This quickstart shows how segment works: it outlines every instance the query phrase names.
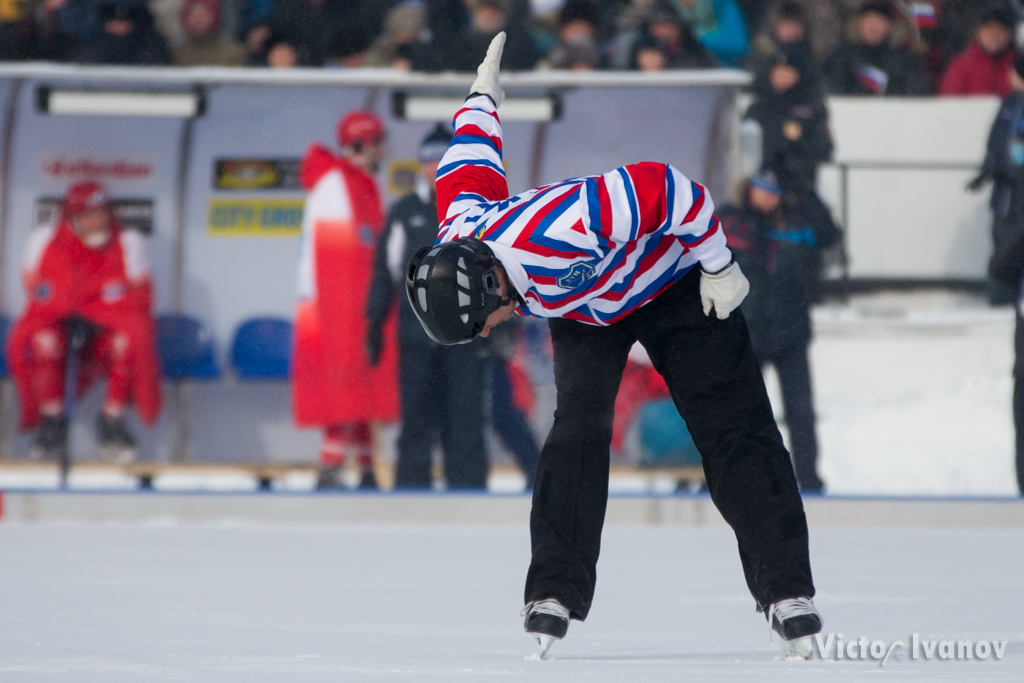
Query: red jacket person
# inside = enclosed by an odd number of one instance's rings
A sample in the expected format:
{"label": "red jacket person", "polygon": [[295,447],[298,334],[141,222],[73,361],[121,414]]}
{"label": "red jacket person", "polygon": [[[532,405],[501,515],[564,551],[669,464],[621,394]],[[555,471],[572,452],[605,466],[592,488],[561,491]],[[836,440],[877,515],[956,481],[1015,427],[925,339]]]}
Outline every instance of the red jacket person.
{"label": "red jacket person", "polygon": [[7,360],[19,395],[21,430],[38,429],[33,445],[33,456],[57,457],[66,446],[68,425],[65,409],[65,376],[72,325],[83,331],[85,340],[75,381],[79,395],[100,379],[107,379],[106,397],[97,423],[101,457],[128,461],[135,456],[135,443],[124,422],[125,409],[131,404],[147,425],[156,421],[160,408],[159,366],[156,354],[150,273],[144,238],[138,231],[125,229],[116,220],[105,189],[99,183],[85,182],[69,188],[56,226],[34,230],[27,239],[22,267],[28,306],[13,328],[6,348]]}
{"label": "red jacket person", "polygon": [[340,488],[340,474],[347,455],[355,456],[363,472],[361,486],[371,489],[377,485],[373,476],[370,420],[396,420],[398,408],[395,353],[393,343],[374,369],[364,348],[368,327],[364,312],[372,276],[376,242],[384,223],[378,190],[373,175],[384,153],[385,132],[381,121],[370,112],[354,111],[342,118],[337,129],[343,155],[338,156],[320,145],[312,145],[301,165],[301,182],[308,193],[305,207],[298,282],[299,298],[296,315],[293,366],[293,412],[297,426],[323,428],[318,488]]}
{"label": "red jacket person", "polygon": [[497,79],[504,34],[499,34],[491,45],[464,107],[455,115],[455,136],[438,169],[439,243],[419,250],[408,266],[406,285],[410,303],[426,332],[438,343],[459,344],[484,335],[517,312],[549,319],[557,397],[554,423],[538,461],[531,516],[532,558],[525,589],[525,631],[537,637],[543,656],[554,640],[566,636],[570,618],[585,620],[592,604],[608,490],[609,456],[616,395],[631,347],[639,341],[666,382],[700,452],[711,498],[735,532],[748,589],[781,638],[786,655],[809,657],[822,620],[814,605],[805,515],[789,455],[778,430],[742,313],[737,309],[750,288],[726,243],[708,190],[665,163],[643,162],[509,196],[502,163],[503,139],[498,110],[504,96]]}

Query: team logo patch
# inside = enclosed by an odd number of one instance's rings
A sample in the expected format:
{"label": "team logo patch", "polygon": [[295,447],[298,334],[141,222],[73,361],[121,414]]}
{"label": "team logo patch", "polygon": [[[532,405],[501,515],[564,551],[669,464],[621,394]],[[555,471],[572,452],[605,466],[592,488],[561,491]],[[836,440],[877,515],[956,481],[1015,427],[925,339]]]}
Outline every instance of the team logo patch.
{"label": "team logo patch", "polygon": [[558,279],[558,285],[563,288],[568,289],[574,289],[580,286],[594,274],[594,268],[592,265],[585,263],[577,263],[572,266],[567,273]]}
{"label": "team logo patch", "polygon": [[101,296],[102,300],[109,303],[121,299],[125,293],[125,288],[123,283],[119,282],[109,282],[104,285],[102,289]]}
{"label": "team logo patch", "polygon": [[41,282],[36,285],[34,293],[34,298],[40,302],[46,302],[52,297],[52,287],[50,283],[46,282]]}
{"label": "team logo patch", "polygon": [[363,225],[358,228],[359,241],[365,246],[372,247],[375,243],[373,231],[368,225]]}

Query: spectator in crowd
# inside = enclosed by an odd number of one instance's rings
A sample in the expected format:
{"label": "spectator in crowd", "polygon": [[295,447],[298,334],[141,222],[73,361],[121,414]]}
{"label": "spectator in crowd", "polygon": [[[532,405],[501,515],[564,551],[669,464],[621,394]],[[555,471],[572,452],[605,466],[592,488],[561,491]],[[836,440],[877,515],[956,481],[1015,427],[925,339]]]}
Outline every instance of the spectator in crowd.
{"label": "spectator in crowd", "polygon": [[806,77],[817,85],[819,78],[816,67],[816,59],[812,46],[812,38],[807,11],[802,3],[796,0],[785,0],[774,7],[769,16],[768,30],[755,38],[751,51],[746,61],[749,70],[756,74],[764,73],[772,61],[784,50],[791,60],[799,62],[803,67]]}
{"label": "spectator in crowd", "polygon": [[928,92],[929,86],[922,59],[907,48],[897,44],[893,32],[893,25],[896,17],[895,10],[888,0],[866,0],[859,9],[856,24],[856,40],[840,45],[824,64],[824,72],[829,89],[833,94],[848,95],[922,95]]}
{"label": "spectator in crowd", "polygon": [[26,10],[5,17],[0,25],[0,61],[18,61],[23,60],[68,62],[78,50],[79,42],[78,37],[64,28],[58,20],[58,11],[65,0],[44,0],[33,14]]}
{"label": "spectator in crowd", "polygon": [[[611,67],[620,69],[637,68],[636,59],[639,43],[643,42],[647,50],[653,49],[662,52],[666,69],[712,68],[718,64],[717,59],[703,47],[689,26],[683,23],[676,12],[659,1],[643,6],[631,5],[623,12],[623,20],[619,22],[620,32],[612,43]],[[655,55],[652,60],[660,60]]]}
{"label": "spectator in crowd", "polygon": [[749,37],[743,13],[735,0],[668,0],[683,22],[691,28],[703,46],[723,63],[730,65],[738,63],[746,54],[749,46]]}
{"label": "spectator in crowd", "polygon": [[335,68],[357,68],[366,66],[367,54],[372,44],[373,36],[369,33],[366,25],[356,22],[336,22],[325,34],[322,50],[324,66]]}
{"label": "spectator in crowd", "polygon": [[181,66],[201,66],[205,65],[224,66],[244,66],[246,57],[245,48],[239,44],[221,37],[221,21],[220,8],[214,0],[186,0],[181,9],[180,19],[185,41],[175,49],[175,63]]}
{"label": "spectator in crowd", "polygon": [[262,54],[250,55],[250,65],[265,66],[274,69],[287,69],[312,65],[312,60],[309,53],[296,38],[281,30],[271,29],[267,34],[263,48]]}
{"label": "spectator in crowd", "polygon": [[318,144],[312,145],[301,163],[300,180],[307,191],[299,267],[299,301],[297,307],[292,371],[293,413],[297,426],[323,429],[318,489],[334,489],[342,487],[342,469],[347,457],[354,456],[362,472],[360,488],[376,488],[370,422],[376,420],[393,421],[398,414],[394,353],[384,353],[376,367],[371,366],[364,345],[368,330],[364,312],[373,272],[374,247],[383,227],[383,215],[375,175],[386,152],[384,124],[370,111],[351,111],[337,125],[341,156]]}
{"label": "spectator in crowd", "polygon": [[838,242],[839,232],[828,211],[819,200],[812,201],[785,192],[774,172],[766,168],[749,180],[741,207],[724,207],[719,216],[735,260],[750,280],[750,293],[740,307],[746,319],[754,352],[760,364],[774,366],[781,385],[786,422],[790,435],[791,448],[798,484],[803,492],[822,492],[823,484],[816,470],[818,451],[808,353],[811,331],[809,312],[817,275],[818,250],[827,248]]}
{"label": "spectator in crowd", "polygon": [[661,40],[645,32],[639,36],[633,44],[631,66],[634,70],[645,71],[660,71],[666,69],[668,62],[667,49]]}
{"label": "spectator in crowd", "polygon": [[324,60],[326,44],[339,29],[339,25],[349,27],[359,27],[368,35],[377,36],[389,8],[388,3],[371,0],[275,0],[268,22],[274,33],[289,36],[289,41],[298,56],[306,55],[312,65],[321,65]]}
{"label": "spectator in crowd", "polygon": [[507,38],[503,62],[503,67],[510,71],[532,70],[539,58],[535,46],[522,18],[510,16],[508,0],[478,0],[471,8],[468,26],[449,44],[435,38],[433,42],[437,53],[433,63],[439,70],[475,71],[486,52],[492,38],[500,32],[505,30]]}
{"label": "spectator in crowd", "polygon": [[155,28],[152,15],[145,5],[135,0],[110,0],[99,5],[98,14],[100,29],[77,53],[75,61],[87,63],[124,65],[168,65],[172,63],[171,54],[166,42]]}
{"label": "spectator in crowd", "polygon": [[425,28],[425,13],[421,4],[406,2],[395,6],[390,12],[385,22],[383,34],[377,38],[366,54],[366,65],[373,67],[393,67],[409,71],[414,65],[416,52],[426,48],[421,43],[421,37]]}
{"label": "spectator in crowd", "polygon": [[989,134],[986,154],[979,174],[967,187],[973,191],[980,191],[989,181],[993,182],[991,205],[993,216],[992,232],[993,254],[990,264],[990,272],[994,274],[990,286],[990,302],[994,305],[1009,305],[1017,301],[1019,280],[1012,280],[1006,285],[1005,278],[994,275],[1008,270],[995,264],[1008,262],[1007,253],[1012,251],[1012,247],[1024,237],[1024,57],[1018,57],[1010,73],[1011,91],[1004,99]]}
{"label": "spectator in crowd", "polygon": [[939,94],[947,96],[992,95],[1006,96],[1010,91],[1010,73],[1017,56],[1013,33],[1016,23],[1015,15],[1003,6],[994,6],[982,14],[972,44],[950,62],[940,85]]}
{"label": "spectator in crowd", "polygon": [[[399,302],[398,347],[402,424],[398,440],[397,488],[432,488],[431,455],[435,443],[440,439],[443,447],[448,487],[478,489],[486,487],[488,463],[484,437],[484,400],[486,348],[482,342],[453,346],[443,346],[430,341],[402,293]],[[435,188],[438,164],[448,148],[452,134],[440,124],[422,140],[419,149],[420,172],[415,192],[394,203],[377,244],[373,278],[366,307],[367,326],[366,347],[371,366],[379,363],[385,347],[385,325],[399,286],[404,289],[406,264],[419,249],[432,244],[437,237],[438,221]]]}
{"label": "spectator in crowd", "polygon": [[274,0],[231,0],[236,15],[235,36],[244,42],[251,29],[260,24],[265,24],[269,20],[274,4]]}
{"label": "spectator in crowd", "polygon": [[591,0],[570,0],[563,5],[558,17],[557,42],[548,53],[546,60],[553,68],[579,70],[593,70],[599,66],[600,59],[598,18],[600,14],[599,5]]}
{"label": "spectator in crowd", "polygon": [[65,391],[65,375],[72,335],[81,343],[76,384],[81,393],[98,381],[106,379],[106,395],[97,426],[101,458],[127,463],[135,457],[135,440],[125,424],[126,407],[132,405],[147,424],[155,423],[160,409],[159,365],[156,354],[150,274],[143,235],[120,227],[105,189],[95,182],[85,182],[69,187],[56,226],[36,228],[27,239],[21,270],[28,304],[11,331],[6,350],[7,361],[18,392],[22,430],[37,430],[31,447],[35,458],[61,458],[66,454],[68,433]]}
{"label": "spectator in crowd", "polygon": [[789,53],[793,46],[783,45],[771,60],[764,62],[761,72],[756,75],[754,83],[755,100],[746,112],[744,117],[757,122],[762,132],[762,160],[778,170],[782,184],[788,189],[798,192],[812,191],[816,184],[817,167],[831,157],[833,145],[828,125],[828,113],[822,94],[815,83],[807,75],[809,68],[805,51],[795,48],[791,57]]}

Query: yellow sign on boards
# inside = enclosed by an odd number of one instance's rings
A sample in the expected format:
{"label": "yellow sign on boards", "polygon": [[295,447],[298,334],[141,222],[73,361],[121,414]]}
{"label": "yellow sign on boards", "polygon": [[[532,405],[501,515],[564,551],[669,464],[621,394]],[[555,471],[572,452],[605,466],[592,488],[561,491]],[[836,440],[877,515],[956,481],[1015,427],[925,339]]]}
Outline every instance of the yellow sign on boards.
{"label": "yellow sign on boards", "polygon": [[300,198],[288,199],[241,199],[211,199],[208,204],[207,221],[207,232],[212,236],[274,236],[297,237],[301,234],[304,200]]}

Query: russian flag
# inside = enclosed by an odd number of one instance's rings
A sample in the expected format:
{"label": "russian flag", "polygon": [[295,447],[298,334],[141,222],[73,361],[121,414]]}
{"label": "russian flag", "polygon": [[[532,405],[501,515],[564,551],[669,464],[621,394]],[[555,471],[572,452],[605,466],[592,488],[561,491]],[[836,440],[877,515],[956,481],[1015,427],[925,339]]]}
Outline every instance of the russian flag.
{"label": "russian flag", "polygon": [[857,70],[856,76],[858,81],[867,88],[873,92],[880,95],[885,93],[889,79],[888,74],[880,69],[870,65],[864,65]]}
{"label": "russian flag", "polygon": [[913,2],[911,7],[914,21],[918,28],[923,29],[934,29],[938,27],[938,21],[936,7],[930,2]]}

